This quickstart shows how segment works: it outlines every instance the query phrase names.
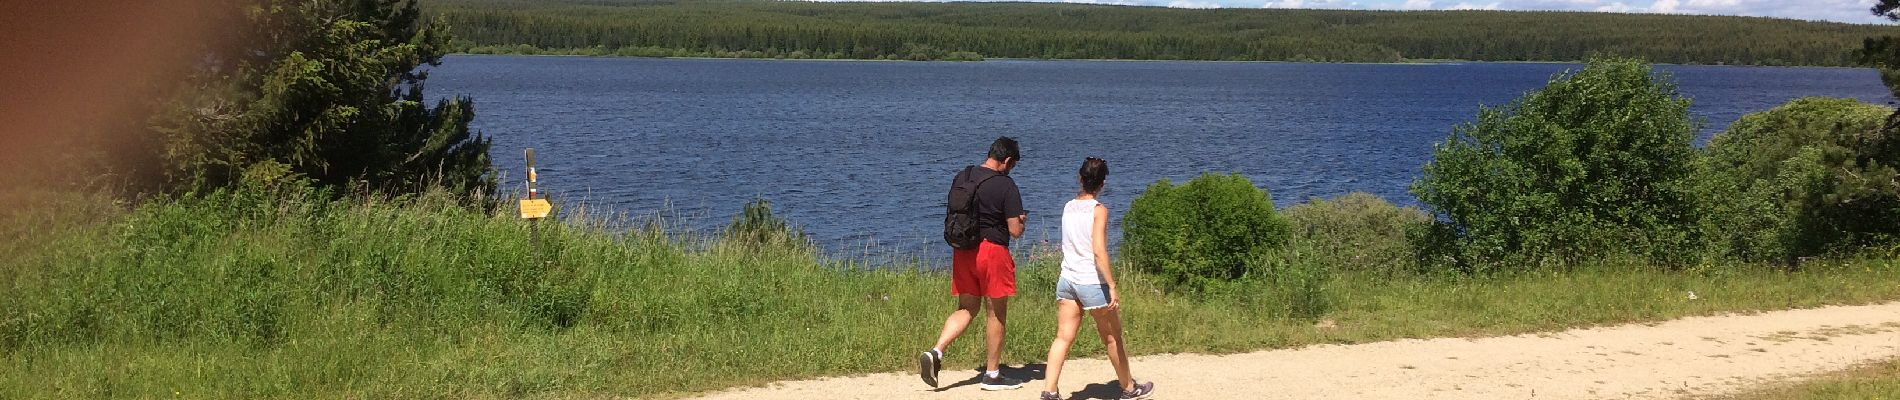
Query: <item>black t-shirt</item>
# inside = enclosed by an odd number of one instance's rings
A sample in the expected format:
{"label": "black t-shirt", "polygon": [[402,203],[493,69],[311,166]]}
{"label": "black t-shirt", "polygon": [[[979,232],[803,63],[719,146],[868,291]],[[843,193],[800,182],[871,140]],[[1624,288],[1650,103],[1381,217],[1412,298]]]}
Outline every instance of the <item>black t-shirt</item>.
{"label": "black t-shirt", "polygon": [[[1027,214],[1023,209],[1019,189],[1011,177],[981,166],[966,170],[971,181],[982,182],[977,191],[974,208],[979,237],[1000,245],[1007,247],[1010,242],[1007,219]],[[965,179],[964,172],[954,179]]]}

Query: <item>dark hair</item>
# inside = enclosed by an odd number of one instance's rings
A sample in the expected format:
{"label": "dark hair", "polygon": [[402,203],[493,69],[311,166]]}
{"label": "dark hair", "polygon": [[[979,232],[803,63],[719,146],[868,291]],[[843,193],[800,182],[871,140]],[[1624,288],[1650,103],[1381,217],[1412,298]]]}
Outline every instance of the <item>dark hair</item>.
{"label": "dark hair", "polygon": [[1099,193],[1104,184],[1104,181],[1109,172],[1108,166],[1105,160],[1093,157],[1086,158],[1079,171],[1083,191],[1092,194]]}
{"label": "dark hair", "polygon": [[988,158],[1000,161],[1007,159],[1014,161],[1020,161],[1020,150],[1017,143],[1014,139],[1004,136],[995,140],[990,147],[988,154]]}

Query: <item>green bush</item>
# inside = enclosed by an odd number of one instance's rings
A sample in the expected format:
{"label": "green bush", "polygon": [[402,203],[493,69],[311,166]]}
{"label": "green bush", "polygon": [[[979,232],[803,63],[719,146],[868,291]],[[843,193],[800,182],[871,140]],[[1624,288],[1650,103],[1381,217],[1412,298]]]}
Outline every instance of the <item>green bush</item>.
{"label": "green bush", "polygon": [[149,150],[158,164],[147,167],[163,174],[173,192],[216,190],[237,184],[243,171],[258,163],[276,163],[309,180],[340,191],[367,189],[392,194],[413,193],[430,187],[444,187],[469,194],[494,192],[495,183],[489,155],[490,139],[468,128],[475,115],[472,100],[465,97],[442,98],[431,103],[423,92],[427,75],[417,69],[438,64],[451,46],[445,25],[420,18],[416,2],[357,2],[323,1],[251,4],[232,2],[204,10],[207,25],[236,40],[219,46],[201,46],[191,57],[199,61],[189,73],[177,76],[179,91],[154,105],[147,133],[154,143]]}
{"label": "green bush", "polygon": [[1389,272],[1410,269],[1412,250],[1407,241],[1407,232],[1417,226],[1431,223],[1432,219],[1428,214],[1414,207],[1399,207],[1375,195],[1361,192],[1353,192],[1330,200],[1317,198],[1288,208],[1283,213],[1291,225],[1293,242],[1302,243],[1311,250],[1314,260],[1334,269],[1362,271]]}
{"label": "green bush", "polygon": [[764,246],[785,246],[808,247],[812,245],[807,235],[801,230],[796,228],[783,218],[773,213],[771,202],[761,197],[745,204],[740,214],[735,216],[724,232],[724,237],[727,242],[745,245]]}
{"label": "green bush", "polygon": [[1158,181],[1132,201],[1124,220],[1125,252],[1138,268],[1153,272],[1173,282],[1197,290],[1205,288],[1211,283],[1245,278],[1250,272],[1249,264],[1268,252],[1283,247],[1287,240],[1288,223],[1275,212],[1269,194],[1240,174],[1222,175],[1209,173],[1176,187],[1166,180]]}
{"label": "green bush", "polygon": [[1263,251],[1247,262],[1248,276],[1228,281],[1207,281],[1201,291],[1203,297],[1258,312],[1267,317],[1310,320],[1324,316],[1333,308],[1335,301],[1326,289],[1333,278],[1333,272],[1323,251],[1309,243],[1293,240],[1284,247]]}
{"label": "green bush", "polygon": [[1735,260],[1790,263],[1800,257],[1816,256],[1833,251],[1853,251],[1890,242],[1900,233],[1900,188],[1896,188],[1896,166],[1900,166],[1900,141],[1893,140],[1891,131],[1882,130],[1883,119],[1894,110],[1849,99],[1803,98],[1765,112],[1747,115],[1713,138],[1698,165],[1698,190],[1705,198],[1703,227],[1715,255]]}
{"label": "green bush", "polygon": [[984,61],[984,56],[979,53],[967,51],[955,51],[949,53],[941,59],[945,61]]}
{"label": "green bush", "polygon": [[1419,243],[1443,245],[1419,247],[1426,264],[1450,263],[1468,271],[1505,266],[1565,265],[1608,256],[1632,256],[1667,265],[1682,264],[1692,257],[1694,214],[1689,179],[1696,153],[1691,143],[1696,127],[1688,112],[1689,100],[1679,96],[1669,78],[1655,76],[1648,65],[1631,59],[1596,59],[1581,70],[1556,75],[1545,88],[1530,93],[1505,106],[1481,108],[1477,121],[1458,126],[1446,141],[1435,146],[1435,155],[1411,190],[1419,199],[1446,218],[1443,226],[1424,230]]}

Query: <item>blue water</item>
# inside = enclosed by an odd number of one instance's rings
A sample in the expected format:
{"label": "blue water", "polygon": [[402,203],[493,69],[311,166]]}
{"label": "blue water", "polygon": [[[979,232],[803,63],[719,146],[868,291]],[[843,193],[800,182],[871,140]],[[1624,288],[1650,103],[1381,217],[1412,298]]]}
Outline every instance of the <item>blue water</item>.
{"label": "blue water", "polygon": [[[475,98],[475,128],[493,138],[495,163],[512,189],[523,175],[521,148],[535,148],[542,186],[560,201],[585,201],[591,208],[635,215],[670,215],[685,228],[718,229],[750,199],[763,197],[834,253],[936,251],[940,242],[941,204],[952,173],[981,160],[990,141],[1002,134],[1020,139],[1024,158],[1015,175],[1030,213],[1028,243],[1055,239],[1060,206],[1076,192],[1075,173],[1085,155],[1109,159],[1112,172],[1104,198],[1117,222],[1130,199],[1158,178],[1179,181],[1207,172],[1241,172],[1269,191],[1279,205],[1363,190],[1409,206],[1417,202],[1406,190],[1430,155],[1432,144],[1475,116],[1480,105],[1502,105],[1576,65],[1487,63],[1412,65],[1189,62],[998,61],[969,63],[654,59],[490,56],[452,56],[432,72],[428,90],[433,96],[466,95]],[[1803,96],[1849,97],[1884,104],[1894,101],[1871,69],[1666,66],[1706,126],[1698,143],[1746,113],[1761,111]]]}

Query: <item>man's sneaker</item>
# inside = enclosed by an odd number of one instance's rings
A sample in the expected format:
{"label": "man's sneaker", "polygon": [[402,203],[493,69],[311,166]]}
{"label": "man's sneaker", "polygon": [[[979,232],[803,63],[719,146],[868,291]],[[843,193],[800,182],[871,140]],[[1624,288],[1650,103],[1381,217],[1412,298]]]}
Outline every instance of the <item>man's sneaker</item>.
{"label": "man's sneaker", "polygon": [[935,348],[921,353],[918,358],[920,376],[926,384],[934,388],[938,386],[939,382],[938,377],[941,364],[941,355]]}
{"label": "man's sneaker", "polygon": [[1147,382],[1145,383],[1136,383],[1132,390],[1124,390],[1120,398],[1126,400],[1147,399],[1153,394],[1154,382]]}
{"label": "man's sneaker", "polygon": [[1061,395],[1057,392],[1044,391],[1040,393],[1039,400],[1061,400]]}
{"label": "man's sneaker", "polygon": [[989,377],[986,373],[981,382],[980,389],[988,391],[995,391],[1017,389],[1021,387],[1024,381],[1022,381],[1000,376],[994,377]]}

